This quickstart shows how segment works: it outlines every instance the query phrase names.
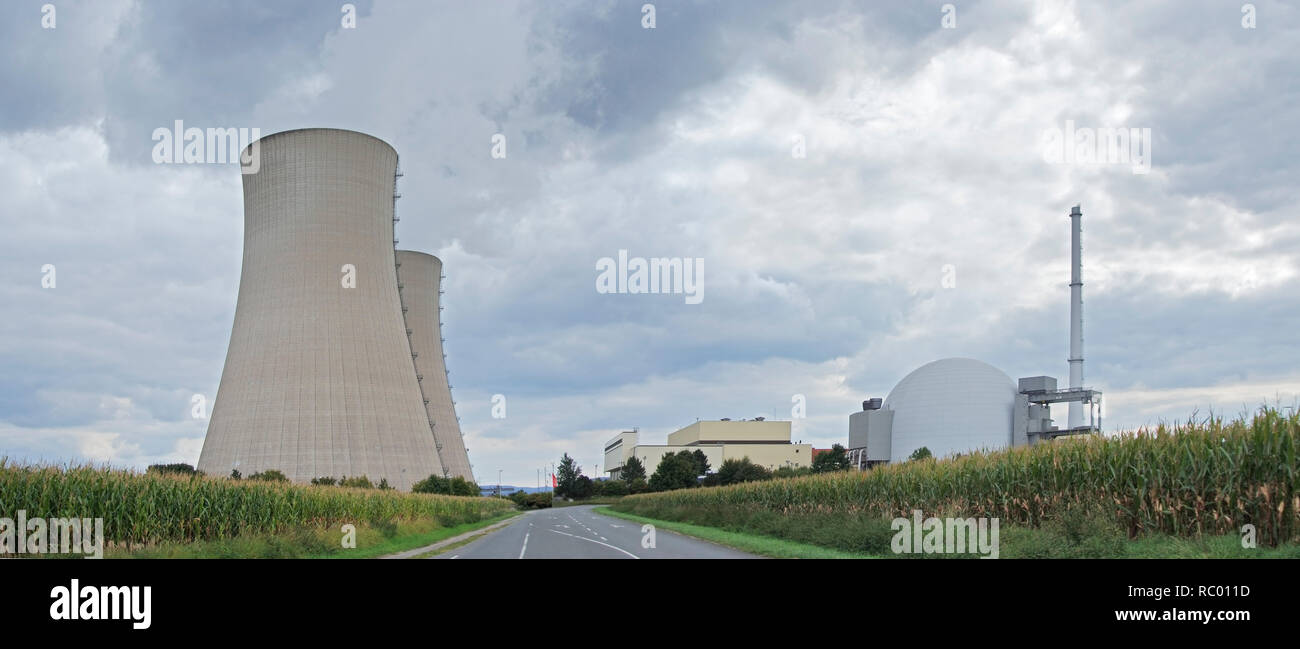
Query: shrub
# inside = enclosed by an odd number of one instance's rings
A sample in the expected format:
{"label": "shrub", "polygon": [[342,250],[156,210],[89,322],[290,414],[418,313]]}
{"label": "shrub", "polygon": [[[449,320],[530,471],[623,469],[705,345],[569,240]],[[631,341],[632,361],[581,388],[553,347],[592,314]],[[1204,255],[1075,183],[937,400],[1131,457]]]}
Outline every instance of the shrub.
{"label": "shrub", "polygon": [[146,472],[152,474],[194,475],[199,474],[192,465],[182,463],[175,463],[173,464],[159,464],[149,465]]}
{"label": "shrub", "polygon": [[269,469],[267,470],[250,475],[248,479],[256,481],[279,482],[287,482],[290,480],[281,471],[273,469]]}
{"label": "shrub", "polygon": [[481,496],[481,491],[478,485],[461,477],[448,478],[434,474],[412,485],[412,491],[418,493],[428,493],[467,496]]}
{"label": "shrub", "polygon": [[552,494],[548,492],[541,492],[530,494],[521,490],[510,494],[509,499],[519,506],[526,509],[533,509],[548,508],[552,506]]}
{"label": "shrub", "polygon": [[457,476],[451,479],[450,484],[450,494],[462,496],[481,496],[481,490],[479,485],[462,477]]}

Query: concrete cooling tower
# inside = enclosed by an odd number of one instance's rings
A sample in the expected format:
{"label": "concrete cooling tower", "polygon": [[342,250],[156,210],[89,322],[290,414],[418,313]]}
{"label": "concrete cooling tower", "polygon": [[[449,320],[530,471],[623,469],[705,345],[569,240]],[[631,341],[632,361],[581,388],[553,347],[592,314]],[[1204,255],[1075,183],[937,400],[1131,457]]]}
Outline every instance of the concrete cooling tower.
{"label": "concrete cooling tower", "polygon": [[437,257],[421,252],[398,250],[396,255],[399,286],[411,348],[415,355],[415,367],[420,383],[428,416],[438,448],[439,457],[448,477],[458,476],[473,481],[472,470],[452,400],[446,367],[441,332],[440,302],[442,271],[442,263]]}
{"label": "concrete cooling tower", "polygon": [[245,224],[242,272],[230,345],[198,467],[211,476],[227,476],[235,469],[245,476],[268,469],[277,469],[296,482],[318,477],[366,476],[404,490],[432,474],[444,475],[421,391],[399,297],[394,248],[394,195],[398,155],[386,142],[361,133],[330,129],[305,129],[278,133],[259,139],[260,170],[243,176]]}

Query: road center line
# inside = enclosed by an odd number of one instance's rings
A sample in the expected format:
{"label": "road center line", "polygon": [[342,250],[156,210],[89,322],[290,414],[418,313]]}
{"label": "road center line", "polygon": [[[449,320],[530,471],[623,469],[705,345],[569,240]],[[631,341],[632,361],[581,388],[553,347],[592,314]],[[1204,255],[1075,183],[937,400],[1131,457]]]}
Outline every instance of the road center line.
{"label": "road center line", "polygon": [[524,539],[522,548],[518,558],[523,559],[525,554],[530,533],[531,532],[526,532]]}
{"label": "road center line", "polygon": [[627,551],[612,545],[591,539],[585,539],[587,538],[551,529],[552,532],[572,537],[573,538],[590,542],[614,549],[625,554],[634,559],[639,559],[641,558]]}

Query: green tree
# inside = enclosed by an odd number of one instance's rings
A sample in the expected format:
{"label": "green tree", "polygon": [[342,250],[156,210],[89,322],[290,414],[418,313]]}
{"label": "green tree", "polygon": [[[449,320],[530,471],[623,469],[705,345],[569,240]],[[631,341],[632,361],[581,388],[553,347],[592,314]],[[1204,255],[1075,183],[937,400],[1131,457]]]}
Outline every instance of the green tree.
{"label": "green tree", "polygon": [[837,443],[833,445],[831,449],[818,455],[812,464],[812,471],[815,473],[822,473],[848,470],[851,465],[845,449],[842,445]]}
{"label": "green tree", "polygon": [[928,448],[923,446],[917,449],[910,455],[909,460],[917,460],[928,459],[933,457],[931,452]]}
{"label": "green tree", "polygon": [[662,458],[655,472],[649,480],[649,488],[653,491],[663,491],[691,487],[696,485],[697,471],[698,466],[692,454],[688,451],[668,454]]}
{"label": "green tree", "polygon": [[451,494],[451,481],[441,475],[433,474],[426,478],[415,483],[412,487],[412,492],[417,493],[444,494]]}
{"label": "green tree", "polygon": [[626,495],[630,492],[627,483],[622,480],[608,480],[602,481],[601,488],[601,495],[617,497]]}
{"label": "green tree", "polygon": [[557,469],[555,495],[561,497],[573,498],[578,478],[582,475],[580,467],[577,465],[575,460],[565,453]]}
{"label": "green tree", "polygon": [[472,496],[476,497],[481,495],[481,489],[476,483],[459,476],[456,476],[449,481],[449,493],[452,495],[465,496]]}
{"label": "green tree", "polygon": [[646,471],[644,465],[639,458],[634,456],[627,459],[622,468],[620,474],[620,479],[626,482],[630,485],[636,481],[646,481]]}
{"label": "green tree", "polygon": [[702,450],[696,449],[692,454],[697,467],[697,476],[703,476],[708,474],[711,468],[710,463]]}
{"label": "green tree", "polygon": [[594,487],[591,479],[584,475],[579,475],[575,481],[572,493],[572,497],[578,500],[592,498]]}
{"label": "green tree", "polygon": [[719,467],[718,474],[720,484],[724,485],[772,479],[772,474],[769,469],[753,463],[747,456],[740,459],[728,459]]}

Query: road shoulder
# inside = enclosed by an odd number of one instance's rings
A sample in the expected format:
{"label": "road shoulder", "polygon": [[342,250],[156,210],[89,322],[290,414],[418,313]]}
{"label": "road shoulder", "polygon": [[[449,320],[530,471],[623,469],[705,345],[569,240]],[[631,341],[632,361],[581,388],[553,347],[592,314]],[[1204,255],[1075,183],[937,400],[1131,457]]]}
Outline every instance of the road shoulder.
{"label": "road shoulder", "polygon": [[673,521],[659,520],[613,510],[608,506],[597,506],[592,509],[593,513],[643,524],[651,524],[659,528],[725,547],[770,558],[877,558],[872,555],[853,553],[771,537],[737,532],[716,528]]}
{"label": "road shoulder", "polygon": [[453,547],[464,544],[514,523],[527,512],[520,511],[503,520],[497,521],[486,526],[468,531],[453,537],[442,540],[435,543],[379,557],[383,559],[395,559],[426,558],[431,555],[435,555]]}

